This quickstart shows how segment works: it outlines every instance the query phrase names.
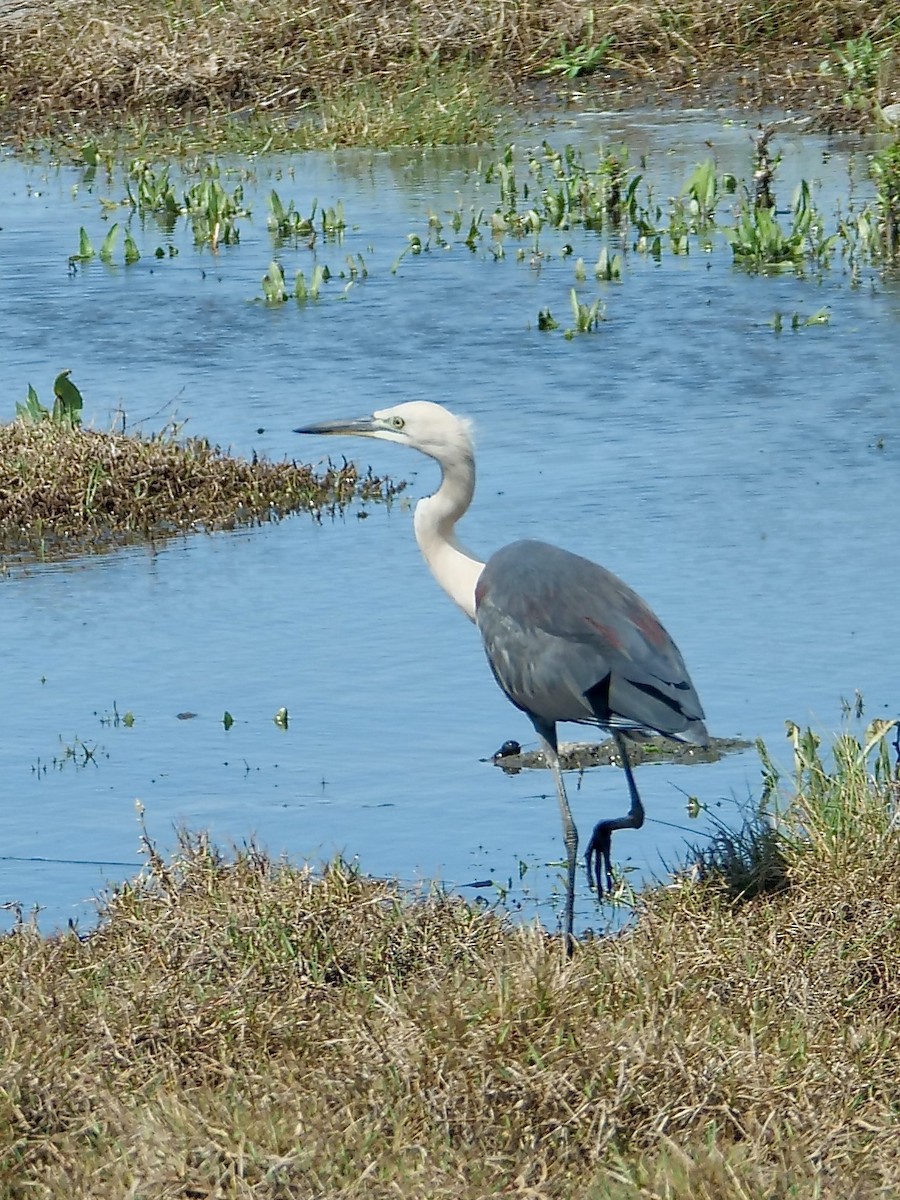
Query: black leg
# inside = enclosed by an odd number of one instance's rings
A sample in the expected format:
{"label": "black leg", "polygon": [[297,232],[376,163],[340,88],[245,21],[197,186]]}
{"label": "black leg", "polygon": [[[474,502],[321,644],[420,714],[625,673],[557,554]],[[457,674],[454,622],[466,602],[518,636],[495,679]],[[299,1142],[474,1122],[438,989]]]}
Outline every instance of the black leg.
{"label": "black leg", "polygon": [[613,732],[613,736],[622,761],[629,789],[631,805],[629,813],[626,817],[606,819],[596,825],[586,850],[585,859],[589,886],[596,889],[599,898],[604,894],[601,879],[601,868],[604,873],[607,891],[611,892],[613,888],[611,857],[611,835],[615,830],[629,828],[638,829],[643,825],[645,817],[643,806],[637,789],[624,740],[621,734]]}

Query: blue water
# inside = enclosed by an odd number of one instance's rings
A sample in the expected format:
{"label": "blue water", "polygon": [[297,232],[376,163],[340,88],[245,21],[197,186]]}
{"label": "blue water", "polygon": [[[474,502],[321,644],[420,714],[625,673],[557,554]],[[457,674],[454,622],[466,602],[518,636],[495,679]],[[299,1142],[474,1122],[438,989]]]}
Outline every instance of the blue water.
{"label": "blue water", "polygon": [[[752,278],[734,270],[727,251],[650,261],[631,254],[621,284],[580,286],[585,301],[603,295],[607,318],[597,333],[572,339],[537,331],[537,313],[548,306],[565,326],[574,264],[558,252],[567,238],[591,265],[600,245],[593,234],[542,235],[543,266],[468,250],[444,227],[452,246],[395,262],[412,232],[426,238],[429,213],[494,203],[467,153],[321,154],[251,162],[240,245],[199,252],[181,225],[176,259],[151,257],[168,240],[154,227],[130,226],[144,257],[135,265],[67,267],[83,224],[97,246],[106,229],[99,200],[123,197],[121,178],[85,183],[81,171],[0,160],[1,418],[12,416],[30,381],[46,401],[58,370],[71,369],[94,425],[159,428],[169,419],[238,452],[307,459],[334,453],[411,483],[406,500],[320,523],[301,516],[274,526],[9,572],[1,577],[0,901],[41,907],[44,928],[92,920],[92,897],[139,867],[138,802],[151,837],[171,848],[176,825],[209,830],[222,845],[255,839],[277,854],[319,862],[339,851],[371,872],[459,887],[486,878],[512,885],[511,902],[555,928],[562,843],[551,777],[543,771],[508,777],[483,760],[509,737],[533,745],[532,728],[492,684],[477,634],[433,584],[412,539],[410,503],[437,483],[433,465],[389,444],[302,440],[290,431],[304,421],[362,414],[407,398],[435,398],[476,420],[480,487],[462,537],[483,555],[514,537],[550,539],[603,562],[646,596],[680,645],[716,736],[762,738],[788,769],[787,718],[825,733],[839,725],[841,699],[863,693],[868,717],[895,715],[897,660],[891,635],[899,576],[894,515],[900,508],[900,445],[894,431],[899,298],[896,283],[874,277],[855,290],[839,266],[822,278]],[[730,822],[759,791],[760,767],[753,751],[709,765],[640,768],[648,825],[614,839],[614,860],[640,880],[661,874],[710,829],[710,814]],[[676,193],[713,141],[721,167],[750,176],[749,131],[703,114],[587,114],[548,133],[553,142],[625,142],[664,196]],[[348,289],[335,277],[318,304],[270,308],[255,301],[274,248],[264,222],[271,187],[302,210],[343,201],[349,227],[343,243],[280,253],[288,275],[325,261],[336,277],[348,254],[363,254],[370,275]],[[787,132],[778,187],[786,199],[797,178],[814,179],[824,212],[846,202],[852,147]],[[600,769],[572,779],[573,807],[581,829],[628,806],[621,773]],[[810,313],[828,304],[831,324],[775,335],[769,323],[775,311]],[[579,927],[604,923],[581,880]],[[709,810],[691,822],[685,804],[692,794]],[[285,705],[291,717],[285,731],[272,718]]]}

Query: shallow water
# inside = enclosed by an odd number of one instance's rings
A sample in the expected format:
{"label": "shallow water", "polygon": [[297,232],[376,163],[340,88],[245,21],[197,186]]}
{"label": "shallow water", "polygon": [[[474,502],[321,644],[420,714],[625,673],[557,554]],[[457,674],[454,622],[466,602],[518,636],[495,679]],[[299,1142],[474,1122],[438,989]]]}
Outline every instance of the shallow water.
{"label": "shallow water", "polygon": [[[123,196],[122,180],[85,185],[81,172],[0,161],[0,319],[4,332],[0,374],[6,418],[31,381],[46,402],[57,371],[70,367],[95,423],[105,428],[123,408],[129,425],[187,419],[187,431],[246,452],[305,458],[344,453],[411,483],[410,501],[436,484],[431,464],[391,445],[300,441],[293,426],[417,397],[440,399],[477,421],[480,487],[463,539],[483,554],[518,536],[551,539],[605,563],[647,597],[680,645],[716,735],[763,739],[787,768],[786,718],[827,731],[840,724],[840,699],[863,693],[868,717],[895,714],[897,665],[891,634],[899,576],[894,515],[900,508],[896,406],[897,284],[875,278],[856,290],[838,265],[821,279],[751,278],[732,269],[729,253],[630,260],[621,285],[584,284],[585,300],[604,295],[607,319],[597,333],[569,340],[537,331],[537,313],[548,306],[565,324],[574,268],[549,234],[542,268],[455,245],[395,263],[411,232],[426,238],[428,211],[494,204],[468,153],[319,155],[255,162],[239,246],[200,252],[180,226],[176,259],[153,259],[163,233],[131,223],[144,258],[133,266],[67,268],[83,223],[97,246],[105,231],[98,198]],[[2,578],[0,900],[42,906],[45,928],[91,917],[90,897],[138,866],[138,800],[151,835],[171,847],[176,824],[209,829],[222,844],[251,838],[296,860],[357,856],[364,870],[415,880],[512,882],[511,901],[555,927],[562,846],[551,776],[539,771],[508,777],[484,760],[508,737],[532,745],[530,725],[493,686],[476,633],[438,590],[418,557],[408,501],[316,525],[311,519],[14,572]],[[638,778],[649,816],[642,832],[616,834],[613,857],[638,880],[659,874],[709,831],[711,816],[730,821],[759,790],[760,767],[754,751],[710,765],[641,767]],[[749,131],[706,114],[584,114],[565,127],[528,132],[522,143],[624,141],[666,196],[715,148],[721,168],[749,177]],[[342,247],[319,242],[315,253],[337,273],[348,254],[362,253],[370,274],[344,297],[335,278],[317,306],[253,304],[273,250],[264,220],[270,187],[303,210],[343,200],[349,228]],[[780,195],[800,177],[819,181],[817,200],[826,213],[847,196],[852,147],[790,132],[781,138]],[[572,783],[574,813],[585,835],[597,818],[627,809],[621,773],[599,769]],[[776,335],[769,324],[774,311],[808,313],[829,304],[831,324]],[[579,926],[604,923],[581,881]],[[281,253],[288,275],[316,261],[308,249]],[[594,234],[566,234],[590,264],[599,250]],[[692,822],[685,809],[691,794],[708,810]],[[291,715],[287,731],[271,718],[284,705]]]}

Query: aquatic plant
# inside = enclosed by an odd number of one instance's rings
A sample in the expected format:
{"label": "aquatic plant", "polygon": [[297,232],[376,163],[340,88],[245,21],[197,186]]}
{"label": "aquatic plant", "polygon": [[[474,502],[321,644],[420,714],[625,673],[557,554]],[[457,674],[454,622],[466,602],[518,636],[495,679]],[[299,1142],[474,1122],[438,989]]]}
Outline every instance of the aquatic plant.
{"label": "aquatic plant", "polygon": [[178,215],[182,212],[182,208],[170,179],[168,165],[157,172],[150,163],[144,159],[135,159],[130,164],[126,178],[126,198],[131,207],[141,216],[151,214],[158,218],[161,226],[168,233],[174,229]]}
{"label": "aquatic plant", "polygon": [[[790,318],[790,328],[794,331],[808,327],[826,325],[830,323],[831,312],[829,306],[825,306],[805,318],[800,312],[794,312]],[[775,333],[781,333],[784,327],[784,317],[782,313],[776,311],[770,323]]]}
{"label": "aquatic plant", "polygon": [[735,226],[724,231],[733,251],[736,262],[750,270],[759,271],[766,270],[795,269],[802,265],[804,254],[804,239],[801,231],[785,232],[771,209],[745,206],[739,213]]}
{"label": "aquatic plant", "polygon": [[599,297],[592,304],[588,305],[579,300],[576,290],[572,288],[570,292],[570,301],[574,322],[574,326],[565,331],[564,336],[568,339],[577,334],[592,332],[597,330],[603,318],[603,302]]}
{"label": "aquatic plant", "polygon": [[239,230],[235,218],[249,215],[249,210],[244,206],[242,185],[238,184],[232,192],[228,194],[217,177],[218,171],[214,164],[209,169],[207,177],[192,185],[184,195],[183,208],[191,222],[196,245],[208,245],[214,250],[221,244],[230,245],[239,242]]}
{"label": "aquatic plant", "polygon": [[84,226],[81,226],[79,232],[79,248],[77,252],[69,256],[68,260],[70,268],[79,263],[85,263],[90,261],[94,258],[96,253],[89,235]]}
{"label": "aquatic plant", "polygon": [[594,273],[597,279],[607,281],[620,280],[622,275],[622,262],[621,255],[617,253],[610,256],[608,248],[604,243],[600,250],[597,262],[594,268]]}
{"label": "aquatic plant", "polygon": [[285,281],[285,273],[281,264],[273,259],[261,280],[266,304],[272,305],[286,303],[288,296]]}
{"label": "aquatic plant", "polygon": [[59,428],[71,430],[79,427],[82,419],[83,398],[78,388],[70,379],[71,371],[67,369],[56,376],[53,387],[54,401],[53,408],[49,410],[42,405],[34,387],[29,383],[25,403],[16,403],[17,418],[27,424],[38,424],[46,421]]}
{"label": "aquatic plant", "polygon": [[[473,209],[466,244],[474,249],[481,241],[473,232],[489,225],[492,241],[489,251],[496,260],[503,257],[502,239],[533,237],[531,263],[538,268],[555,250],[538,244],[538,236],[550,229],[568,236],[555,252],[565,256],[576,253],[576,279],[582,282],[584,257],[573,233],[582,228],[616,237],[622,249],[614,255],[608,242],[600,249],[594,271],[599,280],[621,278],[626,265],[627,237],[634,252],[661,261],[664,253],[687,255],[695,243],[706,253],[714,253],[724,238],[737,265],[758,273],[813,269],[824,272],[838,247],[855,286],[865,263],[890,260],[889,244],[898,242],[899,189],[889,147],[876,158],[872,169],[881,200],[874,210],[869,204],[836,216],[830,227],[815,202],[809,182],[803,179],[794,191],[787,225],[775,208],[774,178],[782,157],[769,145],[779,126],[765,126],[754,142],[752,174],[746,182],[718,169],[712,158],[697,164],[678,193],[661,203],[644,172],[630,173],[625,155],[603,149],[592,162],[568,145],[557,151],[548,141],[527,157],[530,181],[522,182],[517,171],[522,159],[512,144],[484,168],[484,183],[497,186],[498,201],[492,213]],[[736,194],[739,198],[730,221],[719,216],[723,199]],[[459,233],[465,224],[462,204],[451,215],[452,228]],[[416,250],[429,249],[430,241],[417,240]],[[529,257],[521,247],[515,254],[520,262]]]}
{"label": "aquatic plant", "polygon": [[417,256],[430,249],[430,245],[428,241],[424,243],[419,235],[412,233],[407,235],[407,244],[394,261],[391,267],[391,273],[396,274],[400,264],[407,255]]}
{"label": "aquatic plant", "polygon": [[[488,164],[484,170],[484,182],[488,184],[496,182],[498,189],[498,199],[496,207],[490,218],[492,236],[497,238],[509,233],[521,237],[526,231],[526,223],[531,222],[531,210],[527,215],[519,213],[518,202],[520,191],[516,174],[515,148],[511,143],[505,147],[502,159]],[[459,209],[453,216],[454,229],[458,232],[462,224],[462,214]],[[539,228],[540,219],[534,214]]]}
{"label": "aquatic plant", "polygon": [[[141,256],[136,243],[130,231],[126,228],[124,234],[124,260],[126,265],[130,265],[138,261]],[[157,257],[162,257],[158,254]]]}
{"label": "aquatic plant", "polygon": [[504,149],[502,159],[488,164],[484,172],[484,182],[489,183],[497,182],[499,191],[499,201],[500,211],[516,212],[519,189],[516,178],[515,161],[515,146],[509,142]]}
{"label": "aquatic plant", "polygon": [[294,296],[298,302],[304,303],[308,300],[318,301],[322,286],[332,277],[329,269],[324,264],[317,264],[314,268],[308,284],[303,270],[298,270],[295,277]]}
{"label": "aquatic plant", "polygon": [[130,164],[126,179],[126,202],[143,218],[152,215],[167,234],[173,232],[179,216],[187,216],[191,224],[196,245],[208,245],[214,250],[221,244],[229,245],[239,242],[238,217],[250,216],[243,199],[243,186],[239,183],[230,194],[220,182],[218,163],[211,161],[198,167],[203,177],[191,186],[179,197],[170,179],[168,165],[158,171],[146,159],[135,159]]}
{"label": "aquatic plant", "polygon": [[135,717],[132,711],[128,710],[124,713],[119,712],[115,699],[112,705],[112,711],[99,716],[99,721],[101,725],[116,728],[123,726],[126,728],[132,728],[135,723]]}
{"label": "aquatic plant", "polygon": [[311,210],[308,216],[304,216],[297,210],[293,198],[285,208],[276,190],[272,189],[269,198],[269,215],[267,221],[268,228],[279,241],[292,240],[296,242],[301,238],[308,239],[310,246],[314,243],[316,234],[314,222],[318,204],[317,200],[313,200]]}
{"label": "aquatic plant", "polygon": [[[355,257],[351,255],[347,255],[345,260],[347,265],[347,276],[352,283],[368,277],[368,268],[362,254],[358,252]],[[345,273],[342,270],[341,277],[343,278]]]}
{"label": "aquatic plant", "polygon": [[[280,263],[273,259],[262,281],[264,303],[268,305],[279,305],[285,303],[291,295],[302,304],[310,300],[318,300],[322,287],[331,279],[331,272],[325,264],[317,264],[314,268],[309,282],[303,270],[297,270],[292,291],[288,292],[284,269]],[[351,267],[350,281],[353,282],[360,274],[360,267],[348,257],[348,263]],[[365,272],[365,263],[361,266]]]}
{"label": "aquatic plant", "polygon": [[541,214],[545,221],[559,229],[579,224],[589,229],[602,230],[606,224],[619,225],[630,212],[641,176],[636,176],[629,180],[627,174],[627,154],[623,151],[604,151],[592,167],[588,167],[582,152],[569,144],[558,152],[546,140],[542,147],[542,157],[532,156],[529,168],[540,190]]}
{"label": "aquatic plant", "polygon": [[683,187],[680,195],[688,199],[692,232],[701,231],[714,224],[718,202],[722,195],[734,194],[738,186],[735,176],[725,171],[720,176],[713,159],[708,159],[698,165]]}
{"label": "aquatic plant", "polygon": [[[106,264],[111,266],[120,228],[119,223],[113,223],[105,235],[99,250],[95,249],[87,230],[82,226],[79,232],[79,250],[68,257],[69,268],[74,271],[78,264],[90,263],[96,257]],[[126,228],[124,232],[124,263],[130,265],[138,261],[141,255],[130,231]]]}
{"label": "aquatic plant", "polygon": [[900,141],[895,141],[875,153],[870,161],[870,172],[876,188],[877,228],[880,255],[887,263],[895,263],[900,252]]}
{"label": "aquatic plant", "polygon": [[112,262],[112,257],[119,230],[119,223],[114,223],[108,231],[101,246],[99,253],[99,258],[104,262],[108,264]]}
{"label": "aquatic plant", "polygon": [[531,182],[520,184],[517,177],[515,146],[507,145],[501,159],[487,165],[484,171],[484,183],[497,183],[498,202],[491,219],[494,234],[508,233],[520,237],[534,233],[545,224],[563,231],[578,226],[599,231],[609,224],[618,225],[632,206],[640,177],[628,178],[624,152],[603,151],[593,166],[588,165],[581,150],[568,143],[559,151],[545,140],[538,152],[530,153],[527,164]]}
{"label": "aquatic plant", "polygon": [[792,221],[790,229],[783,229],[773,209],[763,205],[751,204],[747,198],[739,209],[735,226],[722,229],[732,248],[736,263],[751,271],[764,272],[799,269],[807,262],[826,265],[838,235],[825,235],[822,218],[813,202],[808,182],[802,180],[795,191],[791,209]]}
{"label": "aquatic plant", "polygon": [[[75,736],[72,741],[66,741],[61,734],[58,739],[60,748],[51,760],[50,765],[54,770],[62,771],[70,762],[77,771],[85,769],[89,766],[99,767],[98,757],[109,759],[109,752],[98,743],[88,744],[79,737]],[[47,769],[39,759],[35,769],[45,774]]]}
{"label": "aquatic plant", "polygon": [[339,199],[334,206],[321,210],[321,231],[324,239],[341,242],[346,226],[343,202]]}
{"label": "aquatic plant", "polygon": [[[847,218],[837,218],[830,229],[815,203],[809,181],[801,180],[792,198],[789,224],[784,226],[775,210],[773,180],[781,159],[769,146],[778,125],[769,125],[755,138],[753,176],[745,183],[731,173],[719,171],[713,159],[698,163],[678,193],[665,204],[655,198],[654,188],[643,172],[629,172],[626,155],[603,149],[592,163],[568,144],[558,151],[546,140],[539,151],[527,156],[530,180],[525,184],[518,179],[516,147],[508,144],[501,158],[486,165],[483,182],[497,186],[498,200],[493,212],[472,209],[466,243],[472,250],[481,243],[480,231],[488,225],[494,244],[490,251],[495,259],[503,257],[500,239],[533,237],[532,263],[542,262],[553,250],[538,247],[538,235],[549,228],[565,235],[580,228],[617,235],[624,250],[629,232],[634,251],[661,261],[664,250],[676,255],[687,255],[696,241],[705,252],[712,252],[724,236],[737,263],[750,270],[760,272],[827,268],[838,244],[856,280],[861,262],[870,261],[877,249],[871,235],[872,216],[865,207],[854,214],[857,229],[851,230]],[[595,273],[599,279],[621,278],[626,263],[622,253],[613,256],[608,246],[599,250]],[[732,224],[720,223],[719,211],[724,197],[739,195]],[[451,215],[451,225],[458,234],[465,225],[462,204]],[[564,256],[576,252],[576,240],[568,238],[556,251]],[[880,176],[886,196],[890,174],[888,153]],[[430,247],[432,232],[426,242],[416,239],[414,253]],[[580,282],[585,268],[576,260],[576,277]],[[524,261],[528,254],[519,248],[517,258]]]}

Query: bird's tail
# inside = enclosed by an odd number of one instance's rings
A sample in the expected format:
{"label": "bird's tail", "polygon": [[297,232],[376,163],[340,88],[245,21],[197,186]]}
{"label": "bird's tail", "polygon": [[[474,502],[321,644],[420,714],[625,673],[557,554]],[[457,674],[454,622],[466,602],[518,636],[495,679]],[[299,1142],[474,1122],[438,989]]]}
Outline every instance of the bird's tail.
{"label": "bird's tail", "polygon": [[710,741],[710,736],[703,720],[692,718],[686,729],[677,733],[667,734],[674,740],[694,745],[703,748],[709,747]]}

